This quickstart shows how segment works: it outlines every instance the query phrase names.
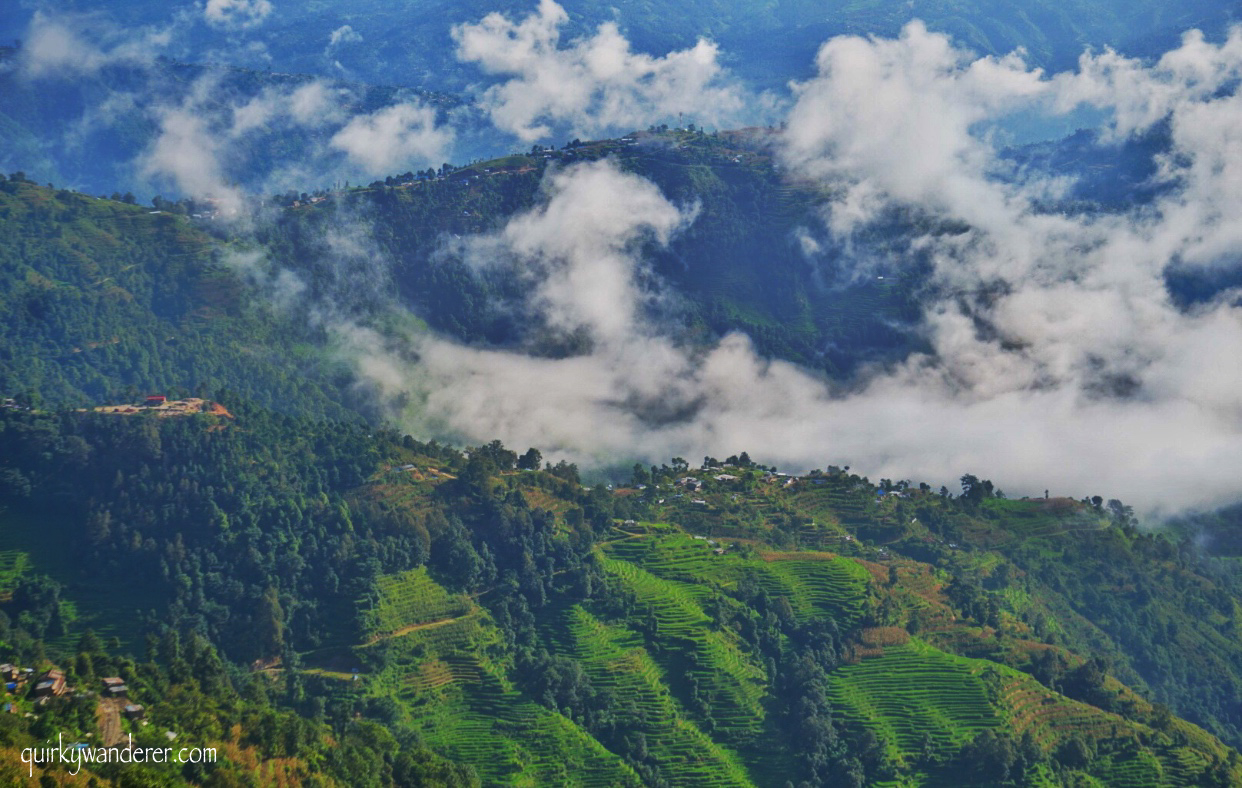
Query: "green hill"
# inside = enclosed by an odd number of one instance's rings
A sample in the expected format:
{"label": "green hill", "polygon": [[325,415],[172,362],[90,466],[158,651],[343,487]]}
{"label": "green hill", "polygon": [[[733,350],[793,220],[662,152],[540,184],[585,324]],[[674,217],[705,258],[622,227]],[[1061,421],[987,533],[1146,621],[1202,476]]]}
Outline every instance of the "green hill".
{"label": "green hill", "polygon": [[274,409],[345,417],[334,376],[342,375],[313,350],[325,339],[297,315],[278,316],[254,299],[242,277],[225,263],[226,247],[184,216],[5,178],[0,186],[0,309],[7,316],[0,327],[0,391],[55,405],[93,405],[139,401],[148,394],[211,393],[228,390]]}
{"label": "green hill", "polygon": [[[881,497],[869,481],[834,468],[792,481],[738,466],[739,481],[703,488],[709,506],[689,506],[670,492],[684,469],[659,468],[645,490],[584,489],[567,469],[515,472],[516,454],[495,443],[463,453],[382,430],[281,416],[236,402],[236,418],[203,412],[174,417],[0,408],[0,501],[7,509],[0,657],[22,662],[53,658],[82,680],[86,664],[73,657],[80,633],[149,600],[151,607],[114,645],[136,650],[143,631],[191,631],[233,663],[249,664],[268,695],[343,734],[355,718],[368,718],[493,785],[685,785],[885,784],[900,785],[1214,785],[1242,780],[1242,763],[1227,743],[1238,736],[1229,705],[1213,695],[1234,681],[1238,650],[1227,637],[1242,589],[1166,538],[1136,531],[1124,507],[1063,500],[1013,501],[969,492],[957,498],[902,484]],[[1186,651],[1175,657],[1161,638],[1136,636],[1125,623],[1137,615]]]}

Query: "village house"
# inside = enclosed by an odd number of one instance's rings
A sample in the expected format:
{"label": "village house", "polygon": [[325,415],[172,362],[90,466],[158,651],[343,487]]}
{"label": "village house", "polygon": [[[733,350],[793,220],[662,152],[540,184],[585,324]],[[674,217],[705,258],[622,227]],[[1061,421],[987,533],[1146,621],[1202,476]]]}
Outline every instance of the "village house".
{"label": "village house", "polygon": [[66,688],[65,676],[62,671],[53,669],[48,671],[41,676],[35,685],[34,692],[35,697],[43,697],[58,696],[64,693]]}
{"label": "village house", "polygon": [[119,677],[108,677],[102,679],[104,690],[104,694],[109,697],[126,697],[127,693],[127,686],[124,680]]}

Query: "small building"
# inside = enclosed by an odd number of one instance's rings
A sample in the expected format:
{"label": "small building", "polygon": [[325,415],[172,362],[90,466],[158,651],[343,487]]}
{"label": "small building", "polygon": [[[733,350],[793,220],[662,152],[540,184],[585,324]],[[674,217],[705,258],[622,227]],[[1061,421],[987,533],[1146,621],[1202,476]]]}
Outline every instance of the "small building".
{"label": "small building", "polygon": [[737,481],[739,477],[731,474],[726,474],[722,473],[717,475],[714,477],[717,481],[728,482]]}
{"label": "small building", "polygon": [[17,681],[20,676],[20,670],[14,665],[10,663],[0,664],[0,679],[6,682],[12,682]]}
{"label": "small building", "polygon": [[145,715],[145,711],[143,706],[139,704],[128,704],[123,708],[123,713],[126,718],[132,720],[139,720],[143,719]]}
{"label": "small building", "polygon": [[108,677],[102,679],[104,690],[104,694],[109,697],[126,697],[127,693],[127,686],[124,680],[119,677]]}
{"label": "small building", "polygon": [[43,697],[58,696],[64,693],[66,686],[65,677],[63,672],[59,670],[49,670],[41,676],[35,685],[34,692],[35,697]]}
{"label": "small building", "polygon": [[167,397],[164,395],[153,395],[146,397],[145,403],[148,407],[164,405],[167,401]]}

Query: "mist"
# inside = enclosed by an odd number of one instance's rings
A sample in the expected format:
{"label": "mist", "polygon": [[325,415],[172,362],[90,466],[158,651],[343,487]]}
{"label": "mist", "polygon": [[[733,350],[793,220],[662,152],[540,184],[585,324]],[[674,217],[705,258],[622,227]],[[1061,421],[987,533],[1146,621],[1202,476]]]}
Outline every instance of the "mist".
{"label": "mist", "polygon": [[[606,162],[571,167],[549,175],[540,204],[496,232],[462,241],[458,251],[476,267],[515,266],[528,283],[528,310],[557,330],[588,335],[591,351],[561,360],[471,346],[426,333],[407,340],[418,363],[398,361],[382,350],[358,348],[358,366],[390,396],[405,395],[401,417],[409,429],[471,442],[499,439],[594,467],[746,452],[790,471],[843,463],[870,475],[954,485],[961,473],[986,474],[1012,495],[1106,495],[1153,514],[1222,505],[1242,498],[1235,471],[1242,462],[1242,310],[1233,290],[1191,307],[1177,304],[1164,281],[1168,266],[1236,266],[1236,213],[1242,199],[1239,75],[1242,59],[1240,33],[1216,45],[1193,33],[1156,63],[1143,63],[1109,52],[1084,54],[1076,71],[1049,75],[1028,67],[1020,55],[978,58],[914,22],[896,39],[842,37],[824,43],[816,77],[798,86],[778,153],[788,168],[833,186],[818,232],[867,266],[861,231],[895,205],[921,216],[962,221],[970,230],[957,235],[913,235],[907,243],[932,259],[934,296],[924,306],[920,329],[932,350],[866,372],[848,390],[787,362],[759,358],[747,337],[734,333],[709,346],[682,344],[650,307],[662,294],[638,286],[649,266],[642,243],[660,245],[694,221],[694,207],[672,205],[653,185]],[[1072,183],[1041,173],[1015,173],[997,149],[997,127],[1015,111],[1063,115],[1087,106],[1105,110],[1104,145],[1167,123],[1173,141],[1155,176],[1170,187],[1153,203],[1110,213],[1055,208]]]}
{"label": "mist", "polygon": [[[373,314],[403,313],[382,287],[340,288],[314,302],[294,274],[239,262],[282,309],[300,308],[332,333],[333,347],[412,433],[474,444],[495,438],[594,468],[741,452],[791,471],[846,464],[866,474],[949,485],[965,472],[990,477],[1010,494],[1106,495],[1155,513],[1219,506],[1242,499],[1234,468],[1242,467],[1242,294],[1231,288],[1188,306],[1169,293],[1169,271],[1228,272],[1238,267],[1242,200],[1242,31],[1214,43],[1194,31],[1155,62],[1108,51],[1084,52],[1074,69],[1052,74],[1030,66],[1022,53],[980,57],[914,21],[895,38],[839,36],[819,47],[813,78],[791,85],[787,99],[751,93],[722,65],[726,57],[712,41],[661,55],[634,52],[617,25],[606,24],[580,39],[561,40],[566,11],[550,0],[522,18],[495,13],[451,27],[459,61],[481,75],[474,98],[493,130],[516,142],[545,141],[558,134],[604,135],[691,115],[697,123],[781,122],[773,153],[788,173],[817,181],[829,195],[818,219],[795,238],[813,268],[826,257],[852,280],[874,277],[876,264],[905,265],[900,249],[932,268],[918,329],[924,352],[864,369],[846,386],[780,360],[761,358],[743,334],[689,343],[677,326],[678,294],[652,274],[651,254],[694,224],[698,206],[671,202],[656,186],[608,161],[550,170],[537,203],[491,232],[444,241],[444,250],[481,274],[500,267],[524,283],[523,316],[548,333],[584,339],[579,355],[551,359],[525,349],[467,346],[401,319],[400,331],[358,318],[358,293],[374,294]],[[298,132],[312,141],[304,159],[281,163],[255,180],[266,190],[303,188],[316,179],[371,178],[437,164],[453,155],[464,133],[460,120],[408,95],[363,111],[349,86],[323,79],[303,80],[242,97],[221,88],[219,74],[205,73],[177,97],[109,96],[71,132],[82,138],[117,112],[142,112],[156,133],[131,166],[147,182],[219,200],[228,213],[244,216],[255,186],[240,186],[257,140]],[[1153,199],[1106,210],[1073,201],[1073,178],[1014,164],[1003,149],[1015,123],[1064,124],[1079,118],[1100,119],[1095,145],[1108,147],[1159,130],[1169,146],[1156,156]],[[71,79],[118,64],[142,69],[175,44],[177,27],[131,33],[37,13],[18,71],[29,81]],[[368,243],[366,217],[339,217],[341,267],[382,283],[390,273],[382,254]],[[231,1],[205,5],[207,23],[236,31],[262,25],[274,11],[271,2]],[[896,212],[913,218],[907,235],[877,250],[867,231]],[[344,26],[323,43],[328,54],[360,38]],[[948,222],[966,230],[949,235],[915,230]]]}

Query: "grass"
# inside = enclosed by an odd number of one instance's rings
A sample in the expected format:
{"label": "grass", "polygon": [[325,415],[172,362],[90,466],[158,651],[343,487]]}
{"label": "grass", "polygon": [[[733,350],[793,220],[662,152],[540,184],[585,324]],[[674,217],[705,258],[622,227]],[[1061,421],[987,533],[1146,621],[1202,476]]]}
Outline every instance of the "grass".
{"label": "grass", "polygon": [[[618,540],[608,545],[607,552],[661,579],[677,584],[678,592],[700,602],[715,595],[720,591],[733,591],[742,580],[754,582],[770,595],[787,598],[795,613],[803,620],[826,615],[834,617],[842,628],[853,626],[866,611],[869,574],[861,565],[850,559],[823,552],[766,553],[756,557],[745,557],[732,547],[734,540],[696,538],[683,533],[657,533],[636,538]],[[724,554],[715,554],[717,549],[724,549]]]}
{"label": "grass", "polygon": [[23,574],[31,568],[30,556],[26,553],[18,550],[0,551],[0,600],[8,600],[17,583]]}
{"label": "grass", "polygon": [[464,595],[449,593],[421,568],[381,577],[368,616],[368,641],[357,649],[359,662],[374,661],[376,648],[385,650],[382,670],[365,681],[369,695],[396,698],[410,723],[429,745],[449,757],[474,766],[486,784],[527,785],[636,786],[640,783],[632,769],[572,721],[522,695],[507,679],[506,666],[489,656],[503,651],[499,631],[486,613]]}

